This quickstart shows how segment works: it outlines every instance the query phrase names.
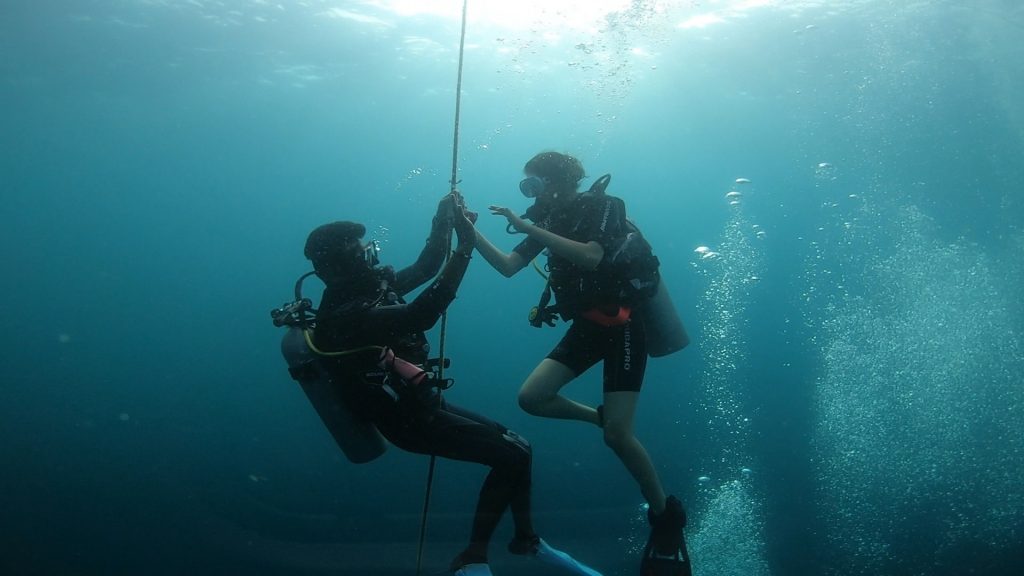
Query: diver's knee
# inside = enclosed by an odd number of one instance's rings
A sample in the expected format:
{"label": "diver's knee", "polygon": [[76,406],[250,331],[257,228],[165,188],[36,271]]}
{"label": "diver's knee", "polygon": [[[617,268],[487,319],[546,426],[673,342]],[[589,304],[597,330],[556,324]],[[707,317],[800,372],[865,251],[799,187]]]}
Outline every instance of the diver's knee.
{"label": "diver's knee", "polygon": [[542,397],[536,393],[525,390],[520,390],[517,399],[521,409],[531,415],[537,415],[540,409],[542,402]]}
{"label": "diver's knee", "polygon": [[632,439],[632,434],[627,431],[614,428],[615,427],[607,427],[603,429],[603,438],[605,445],[614,451],[619,452],[627,446]]}
{"label": "diver's knee", "polygon": [[504,433],[504,438],[511,446],[507,452],[508,456],[505,460],[507,468],[517,474],[530,469],[532,465],[532,447],[526,439],[512,431],[509,430]]}
{"label": "diver's knee", "polygon": [[532,451],[528,448],[525,450],[516,451],[512,461],[512,469],[518,474],[528,473],[532,468]]}
{"label": "diver's knee", "polygon": [[524,437],[511,430],[506,430],[503,435],[506,440],[507,441],[512,444],[522,452],[532,457],[532,447],[528,440]]}

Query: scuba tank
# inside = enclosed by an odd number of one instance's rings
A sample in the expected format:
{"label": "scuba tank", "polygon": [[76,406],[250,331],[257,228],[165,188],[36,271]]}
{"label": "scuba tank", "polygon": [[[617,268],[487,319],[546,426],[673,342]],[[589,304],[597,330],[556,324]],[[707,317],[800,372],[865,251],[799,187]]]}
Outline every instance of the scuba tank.
{"label": "scuba tank", "polygon": [[323,368],[315,354],[307,345],[303,328],[289,327],[281,342],[281,351],[289,367],[289,371],[298,382],[333,438],[349,460],[354,463],[364,463],[374,460],[386,451],[386,442],[374,424],[352,412],[344,400],[338,387]]}
{"label": "scuba tank", "polygon": [[296,300],[272,311],[271,315],[275,326],[288,328],[281,342],[281,350],[291,375],[299,384],[335,441],[349,460],[354,463],[364,463],[374,460],[385,452],[387,445],[385,440],[373,423],[353,412],[344,399],[339,384],[332,379],[308,340],[315,311],[310,300],[301,296],[301,285],[304,279],[314,273],[309,272],[298,279],[295,289]]}
{"label": "scuba tank", "polygon": [[642,304],[638,312],[644,322],[648,355],[652,357],[660,357],[668,355],[683,349],[689,344],[690,340],[676,309],[663,279],[659,278],[658,285],[655,294]]}

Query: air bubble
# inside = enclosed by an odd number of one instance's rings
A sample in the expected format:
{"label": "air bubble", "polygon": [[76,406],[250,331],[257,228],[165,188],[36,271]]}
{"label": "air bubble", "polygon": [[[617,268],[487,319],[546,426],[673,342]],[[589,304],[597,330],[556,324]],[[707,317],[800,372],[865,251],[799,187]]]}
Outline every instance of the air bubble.
{"label": "air bubble", "polygon": [[718,253],[706,246],[697,246],[695,250],[693,250],[695,253],[700,254],[700,260],[709,260],[718,257]]}

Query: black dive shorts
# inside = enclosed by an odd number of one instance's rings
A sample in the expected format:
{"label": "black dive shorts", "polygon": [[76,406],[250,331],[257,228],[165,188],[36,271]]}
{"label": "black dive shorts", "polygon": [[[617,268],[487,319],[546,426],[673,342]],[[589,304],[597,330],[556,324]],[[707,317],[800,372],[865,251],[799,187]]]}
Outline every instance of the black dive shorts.
{"label": "black dive shorts", "polygon": [[604,393],[626,391],[639,392],[642,386],[647,357],[645,331],[642,324],[635,318],[620,326],[604,327],[582,317],[573,321],[568,331],[547,357],[566,366],[578,377],[599,361],[604,359],[603,376],[603,389]]}

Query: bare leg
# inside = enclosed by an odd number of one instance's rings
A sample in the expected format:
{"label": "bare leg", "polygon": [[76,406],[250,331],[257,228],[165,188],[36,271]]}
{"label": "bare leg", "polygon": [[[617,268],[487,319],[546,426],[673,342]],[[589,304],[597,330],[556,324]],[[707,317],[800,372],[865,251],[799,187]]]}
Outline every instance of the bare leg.
{"label": "bare leg", "polygon": [[660,514],[665,508],[666,496],[654,466],[646,450],[634,434],[634,418],[639,392],[620,391],[604,393],[604,441],[616,454],[639,485],[642,493],[655,514]]}
{"label": "bare leg", "polygon": [[557,361],[545,358],[530,375],[520,389],[518,399],[520,407],[529,414],[550,418],[576,420],[599,425],[598,415],[595,409],[566,398],[558,393],[562,388],[577,376],[568,367]]}

